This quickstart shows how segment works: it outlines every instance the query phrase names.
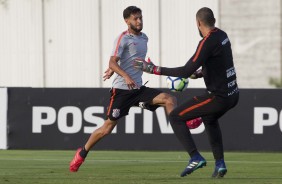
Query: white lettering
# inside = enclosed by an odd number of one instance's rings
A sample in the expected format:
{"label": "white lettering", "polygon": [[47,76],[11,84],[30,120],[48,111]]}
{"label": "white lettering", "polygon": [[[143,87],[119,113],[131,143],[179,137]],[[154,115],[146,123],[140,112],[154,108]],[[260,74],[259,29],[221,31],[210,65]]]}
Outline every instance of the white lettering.
{"label": "white lettering", "polygon": [[166,116],[165,110],[162,106],[162,108],[158,108],[156,111],[158,121],[161,133],[164,134],[173,134],[173,131],[171,126],[169,122],[167,121]]}
{"label": "white lettering", "polygon": [[281,133],[282,131],[282,110],[280,112],[280,116],[279,121],[280,123],[279,124]]}
{"label": "white lettering", "polygon": [[226,71],[227,78],[228,78],[236,74],[235,69],[236,68],[232,67],[227,70]]}
{"label": "white lettering", "polygon": [[125,133],[128,134],[134,134],[135,132],[135,114],[141,114],[142,110],[141,108],[137,107],[131,107],[129,113],[125,118]]}
{"label": "white lettering", "polygon": [[[100,117],[95,116],[94,114],[98,114],[96,113],[103,114],[104,112],[104,107],[98,106],[94,106],[86,108],[83,115],[86,122],[87,122],[94,125],[92,126],[85,126],[84,129],[84,133],[86,133],[90,134],[103,125],[104,121],[104,119]],[[116,128],[111,132],[114,133],[116,132]]]}
{"label": "white lettering", "polygon": [[227,37],[222,43],[222,45],[225,45],[229,40]]}
{"label": "white lettering", "polygon": [[[63,133],[67,133],[72,134],[70,133],[75,133],[79,132],[82,126],[82,115],[80,109],[77,107],[70,106],[66,106],[61,108],[58,113],[58,129]],[[68,126],[68,114],[72,115],[71,124],[73,125]]]}
{"label": "white lettering", "polygon": [[[276,124],[278,120],[278,113],[275,108],[267,107],[255,107],[254,110],[254,134],[263,134],[263,130],[264,126],[272,126]],[[281,112],[280,114],[280,124],[281,122]],[[267,115],[267,117],[265,120],[264,116]],[[281,125],[280,128],[281,130]]]}
{"label": "white lettering", "polygon": [[[32,114],[32,132],[35,133],[41,133],[42,131],[42,126],[45,125],[50,125],[54,123],[55,123],[56,117],[56,113],[55,109],[51,107],[35,106],[32,109],[33,113]],[[44,118],[43,115],[46,115]]]}
{"label": "white lettering", "polygon": [[202,123],[198,128],[190,130],[191,134],[200,134],[204,132],[205,128],[204,124]]}
{"label": "white lettering", "polygon": [[[40,107],[34,105],[32,113],[32,133],[42,133],[43,126],[53,125],[56,121],[59,132],[70,134],[74,134],[80,132],[82,128],[84,133],[90,134],[97,129],[102,126],[104,122],[104,118],[94,115],[96,114],[100,114],[104,116],[105,111],[103,106],[92,106],[85,109],[83,113],[81,112],[80,108],[73,106],[66,106],[59,109],[57,113],[55,109],[51,107]],[[135,124],[137,119],[136,114],[143,114],[143,134],[153,134],[153,123],[157,123],[160,129],[160,134],[172,134],[174,133],[166,115],[165,108],[161,107],[156,110],[155,113],[147,110],[143,110],[138,107],[132,107],[129,112],[129,113],[125,118],[125,134],[133,134],[136,132],[135,128]],[[200,127],[191,131],[192,134],[198,134],[204,132],[204,127],[202,124]],[[113,134],[118,132],[116,126],[112,132]],[[156,115],[157,121],[153,122],[154,113]],[[90,124],[83,126],[83,120]]]}
{"label": "white lettering", "polygon": [[[143,113],[143,123],[144,121],[143,132],[145,134],[152,134],[153,132],[153,112],[152,112],[148,110],[144,110]],[[160,109],[159,107],[158,109]]]}
{"label": "white lettering", "polygon": [[236,88],[232,90],[232,91],[228,93],[228,96],[230,96],[236,93],[238,93],[239,90],[237,86]]}
{"label": "white lettering", "polygon": [[236,83],[236,79],[228,83],[228,88],[229,88],[233,87]]}
{"label": "white lettering", "polygon": [[[172,134],[174,133],[169,121],[167,120],[166,115],[165,108],[161,107],[160,107],[155,111],[157,116],[158,122],[160,128],[160,132],[163,134]],[[145,110],[143,111],[144,115],[144,128],[143,133],[146,134],[153,134],[153,112]],[[202,133],[205,129],[204,125],[202,124],[196,129],[191,130],[191,133],[194,134],[198,134]]]}

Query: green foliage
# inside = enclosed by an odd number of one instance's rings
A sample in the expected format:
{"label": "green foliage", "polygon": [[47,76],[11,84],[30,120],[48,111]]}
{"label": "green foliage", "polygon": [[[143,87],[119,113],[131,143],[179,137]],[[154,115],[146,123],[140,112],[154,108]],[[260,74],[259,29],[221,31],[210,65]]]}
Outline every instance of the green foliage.
{"label": "green foliage", "polygon": [[270,78],[269,83],[277,88],[282,88],[282,80],[280,79],[274,78]]}

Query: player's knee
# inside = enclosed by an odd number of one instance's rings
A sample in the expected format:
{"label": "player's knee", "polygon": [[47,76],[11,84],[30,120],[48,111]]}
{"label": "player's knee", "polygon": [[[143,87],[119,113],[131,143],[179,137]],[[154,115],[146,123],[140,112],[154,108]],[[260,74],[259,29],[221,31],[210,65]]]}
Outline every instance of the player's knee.
{"label": "player's knee", "polygon": [[103,135],[105,136],[110,134],[112,132],[112,128],[108,127],[106,127],[103,131]]}
{"label": "player's knee", "polygon": [[101,128],[99,132],[100,136],[103,137],[107,135],[111,134],[112,131],[115,126],[115,123],[111,122],[105,122],[105,123]]}
{"label": "player's knee", "polygon": [[112,130],[104,128],[97,132],[99,135],[99,137],[104,137],[110,134]]}
{"label": "player's knee", "polygon": [[168,94],[165,94],[165,103],[168,107],[168,105],[171,106],[176,106],[177,102],[177,101],[176,97],[172,96]]}

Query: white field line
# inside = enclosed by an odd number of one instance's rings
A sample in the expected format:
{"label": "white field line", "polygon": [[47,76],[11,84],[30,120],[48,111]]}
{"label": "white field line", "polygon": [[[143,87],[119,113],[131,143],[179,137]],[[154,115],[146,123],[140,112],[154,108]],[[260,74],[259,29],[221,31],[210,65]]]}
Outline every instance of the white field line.
{"label": "white field line", "polygon": [[[94,159],[86,159],[86,162],[114,162],[118,163],[118,162],[122,163],[129,162],[150,163],[187,163],[186,159],[181,161],[179,160],[138,160],[127,159],[117,160],[113,160],[107,159],[109,160],[103,159],[98,160]],[[34,158],[35,159],[29,158],[0,158],[0,160],[7,161],[72,161],[69,159],[52,159],[38,158],[40,159]],[[282,161],[241,161],[237,161],[228,160],[224,161],[228,164],[228,163],[243,164],[282,164]],[[207,162],[209,162],[213,163],[215,161],[213,160],[207,160]]]}

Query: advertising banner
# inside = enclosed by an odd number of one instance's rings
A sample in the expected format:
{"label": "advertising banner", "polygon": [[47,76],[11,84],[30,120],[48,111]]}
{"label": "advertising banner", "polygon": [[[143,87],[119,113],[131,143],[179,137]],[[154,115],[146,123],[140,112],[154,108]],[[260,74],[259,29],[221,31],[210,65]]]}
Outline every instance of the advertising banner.
{"label": "advertising banner", "polygon": [[[83,146],[92,132],[103,124],[105,119],[110,96],[109,89],[103,88],[9,88],[9,99],[8,124],[9,128],[8,137],[8,145],[9,149],[75,149],[80,146]],[[282,90],[260,89],[244,89],[240,91],[240,100],[237,106],[228,112],[219,120],[221,127],[223,136],[224,146],[226,150],[241,150],[282,151],[282,145],[279,140],[282,138],[281,94]],[[119,120],[117,127],[113,130],[112,134],[107,136],[95,146],[95,149],[106,150],[183,150],[175,136],[170,125],[164,108],[160,107],[154,112],[144,110],[139,107],[131,107],[129,115]],[[204,128],[204,124],[191,132],[200,150],[210,150],[209,143]],[[192,97],[204,93],[204,89],[189,89],[181,93],[173,93],[165,89],[160,89],[176,96],[179,104]]]}

